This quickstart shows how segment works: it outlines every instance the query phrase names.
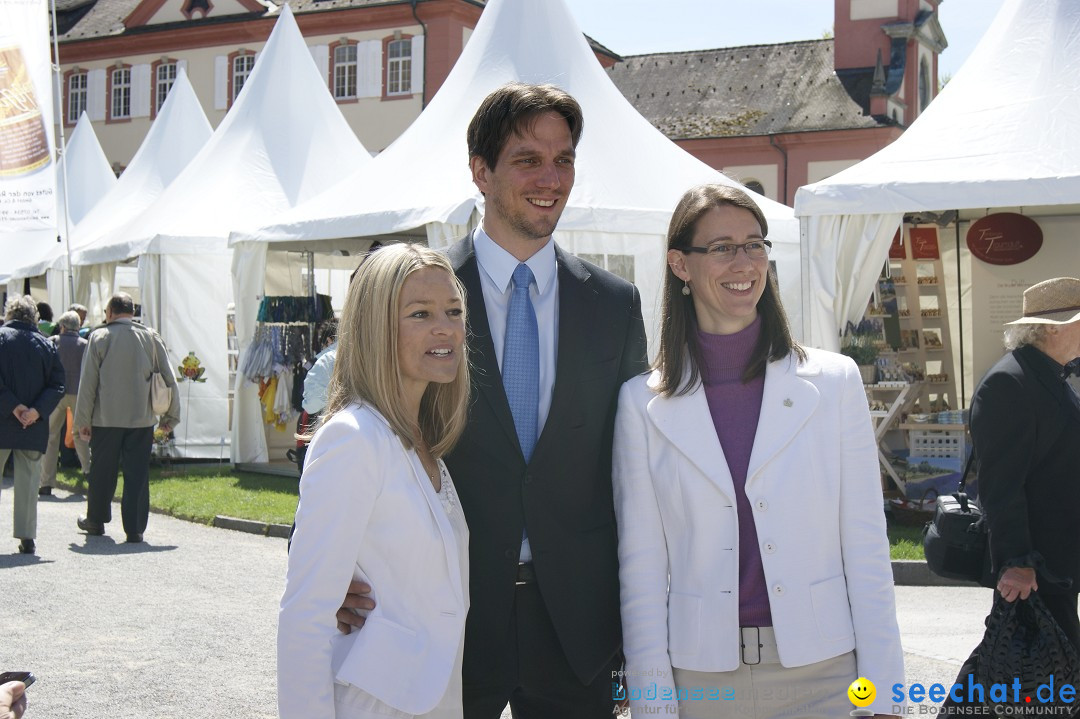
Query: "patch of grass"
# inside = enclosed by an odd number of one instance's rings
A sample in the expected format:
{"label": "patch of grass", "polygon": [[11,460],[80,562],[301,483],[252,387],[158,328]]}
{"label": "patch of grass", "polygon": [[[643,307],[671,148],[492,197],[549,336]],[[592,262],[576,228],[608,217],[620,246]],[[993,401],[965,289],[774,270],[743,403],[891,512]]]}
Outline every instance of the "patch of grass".
{"label": "patch of grass", "polygon": [[887,528],[890,545],[890,558],[896,560],[925,560],[922,544],[922,525],[919,526],[889,522]]}
{"label": "patch of grass", "polygon": [[[296,510],[298,491],[298,481],[292,478],[206,468],[191,468],[186,470],[181,465],[168,471],[152,466],[150,477],[150,502],[153,509],[196,522],[210,523],[216,514],[277,524],[291,524]],[[58,479],[82,492],[86,492],[86,481],[78,471],[61,470]],[[122,495],[123,478],[121,473],[116,490],[117,499]]]}

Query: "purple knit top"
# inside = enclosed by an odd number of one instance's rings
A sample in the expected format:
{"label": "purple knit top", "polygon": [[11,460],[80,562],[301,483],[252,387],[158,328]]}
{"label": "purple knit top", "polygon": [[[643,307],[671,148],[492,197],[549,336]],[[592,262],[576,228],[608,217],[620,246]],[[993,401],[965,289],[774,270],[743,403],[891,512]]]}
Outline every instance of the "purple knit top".
{"label": "purple knit top", "polygon": [[699,330],[697,334],[705,362],[702,372],[703,385],[713,422],[734,483],[739,531],[739,626],[773,626],[755,523],[750,503],[745,493],[747,471],[759,419],[764,386],[763,374],[744,384],[742,377],[760,334],[761,320],[759,315],[748,327],[734,334],[726,335],[708,334]]}

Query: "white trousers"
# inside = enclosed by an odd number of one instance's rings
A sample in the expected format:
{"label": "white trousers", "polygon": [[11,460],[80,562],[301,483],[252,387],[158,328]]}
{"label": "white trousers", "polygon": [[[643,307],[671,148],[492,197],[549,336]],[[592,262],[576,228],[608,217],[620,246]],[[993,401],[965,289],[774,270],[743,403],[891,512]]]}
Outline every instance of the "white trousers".
{"label": "white trousers", "polygon": [[758,719],[835,719],[848,716],[853,707],[847,696],[848,686],[858,677],[854,651],[803,667],[787,668],[780,664],[772,627],[743,628],[743,643],[749,647],[760,644],[758,651],[744,650],[744,662],[733,672],[700,672],[674,668],[673,677],[676,687],[687,692],[702,688],[701,696],[718,698],[679,701],[679,719],[729,719],[734,717]]}

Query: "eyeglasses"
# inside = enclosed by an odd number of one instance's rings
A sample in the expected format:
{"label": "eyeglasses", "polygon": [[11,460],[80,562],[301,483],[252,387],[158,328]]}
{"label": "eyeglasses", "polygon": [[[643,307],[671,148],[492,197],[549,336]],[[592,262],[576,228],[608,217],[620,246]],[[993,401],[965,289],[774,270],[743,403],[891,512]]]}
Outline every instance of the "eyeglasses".
{"label": "eyeglasses", "polygon": [[722,243],[715,243],[705,247],[693,246],[679,248],[684,254],[695,253],[704,254],[713,259],[723,262],[730,262],[734,260],[741,247],[748,258],[754,260],[765,259],[769,254],[772,247],[772,242],[764,239],[747,242],[742,244]]}

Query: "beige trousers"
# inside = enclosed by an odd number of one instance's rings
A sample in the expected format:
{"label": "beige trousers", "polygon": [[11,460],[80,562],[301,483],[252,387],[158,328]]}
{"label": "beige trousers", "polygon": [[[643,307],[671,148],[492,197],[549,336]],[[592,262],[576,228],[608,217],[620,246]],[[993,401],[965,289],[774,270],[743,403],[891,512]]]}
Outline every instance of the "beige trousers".
{"label": "beige trousers", "polygon": [[38,490],[40,478],[41,452],[25,450],[0,449],[0,472],[6,463],[9,455],[14,454],[14,512],[13,537],[20,539],[34,539],[36,535]]}
{"label": "beige trousers", "polygon": [[[66,415],[66,410],[70,407],[74,413],[77,395],[71,394],[65,394],[56,408],[49,417],[49,442],[42,462],[41,487],[56,487],[57,461]],[[78,456],[83,474],[89,473],[90,455],[89,444],[82,440],[76,432],[74,436],[75,449]]]}
{"label": "beige trousers", "polygon": [[848,686],[858,677],[854,651],[803,667],[785,668],[780,663],[772,627],[743,628],[743,643],[749,646],[760,643],[760,655],[744,656],[744,661],[759,662],[752,664],[743,663],[733,672],[700,672],[674,668],[673,677],[676,687],[690,696],[699,688],[704,699],[679,701],[679,719],[728,719],[736,717],[758,719],[835,719],[848,716],[853,707],[847,696]]}

